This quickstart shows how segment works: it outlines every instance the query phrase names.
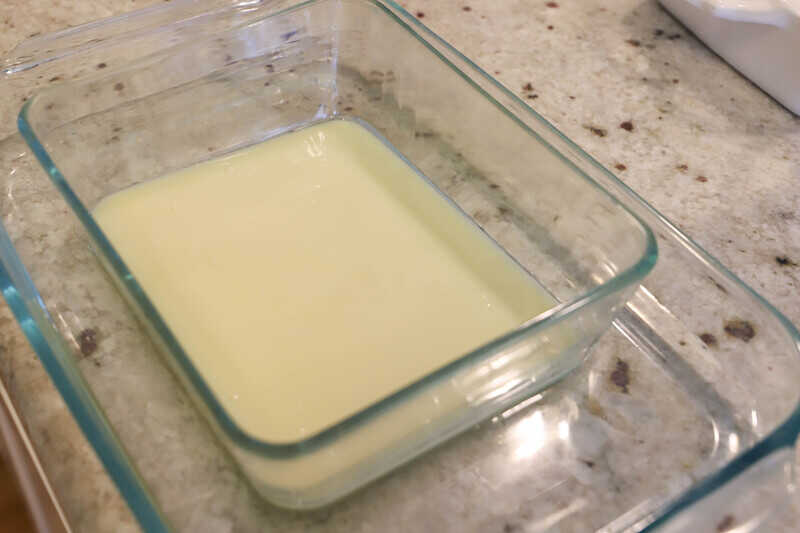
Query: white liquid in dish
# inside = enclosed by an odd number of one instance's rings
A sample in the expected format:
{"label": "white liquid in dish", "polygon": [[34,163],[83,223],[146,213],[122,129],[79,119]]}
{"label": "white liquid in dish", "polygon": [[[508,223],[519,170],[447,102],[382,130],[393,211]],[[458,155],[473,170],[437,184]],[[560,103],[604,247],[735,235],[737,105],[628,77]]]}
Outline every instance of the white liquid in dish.
{"label": "white liquid in dish", "polygon": [[555,305],[534,280],[378,138],[357,123],[335,120],[312,126],[130,188],[105,198],[93,211],[97,221],[199,371],[230,415],[250,436],[272,442],[291,442],[310,437],[506,332]]}

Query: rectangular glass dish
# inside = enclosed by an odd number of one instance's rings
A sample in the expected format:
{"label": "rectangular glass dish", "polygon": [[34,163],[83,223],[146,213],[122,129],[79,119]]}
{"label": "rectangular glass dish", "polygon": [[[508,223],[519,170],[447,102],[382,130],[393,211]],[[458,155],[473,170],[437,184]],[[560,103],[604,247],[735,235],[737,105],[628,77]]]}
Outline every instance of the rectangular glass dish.
{"label": "rectangular glass dish", "polygon": [[[322,0],[304,3],[179,2],[29,41],[5,65],[11,87],[34,87],[37,79],[70,78],[69,83],[35,94],[20,114],[20,135],[12,134],[0,144],[5,186],[0,254],[4,295],[59,390],[145,530],[257,531],[447,530],[672,531],[713,526],[735,507],[737,518],[760,524],[786,498],[798,424],[797,397],[782,393],[800,377],[797,335],[791,324],[528,107],[392,2]],[[186,383],[236,462],[218,445],[89,248],[108,245],[87,210],[110,193],[289,130],[332,117],[359,119],[373,127],[538,280],[561,304],[529,324],[306,441],[279,446],[247,440],[224,415],[121,262],[114,266],[158,339],[166,339],[167,362]],[[372,439],[378,424],[401,428],[416,402],[430,403],[430,387],[450,387],[471,405],[464,413],[378,443]],[[263,503],[243,479],[240,469],[266,498],[291,507],[321,506],[446,438],[471,427],[466,433],[325,510],[295,514]],[[291,471],[305,463],[320,478],[299,488]],[[339,445],[361,450],[359,461],[341,463]],[[722,340],[711,350],[698,335],[712,331]],[[660,260],[641,288],[635,286],[655,262],[656,238]],[[559,359],[529,357],[549,351]]]}
{"label": "rectangular glass dish", "polygon": [[[149,332],[256,489],[269,500],[285,507],[308,508],[325,505],[481,420],[536,394],[574,369],[656,260],[656,248],[653,233],[623,206],[483,95],[482,91],[420,41],[383,5],[361,0],[321,0],[304,4],[166,49],[141,61],[111,69],[103,76],[63,83],[30,99],[20,115],[20,131],[73,210]],[[221,154],[333,118],[357,120],[376,130],[392,148],[534,277],[559,305],[494,338],[399,389],[387,388],[365,407],[299,440],[263,440],[238,422],[193,361],[188,335],[180,336],[167,323],[176,316],[164,316],[147,294],[150,285],[141,285],[90,211],[129,186],[139,186]],[[421,217],[437,217],[445,239],[458,239],[434,205],[420,197],[414,200]],[[221,278],[208,285],[206,291],[242,290]],[[252,287],[255,294],[269,292],[270,280],[254,276]],[[269,322],[254,320],[250,328],[259,330],[268,346]],[[300,396],[324,394],[318,386],[296,391]],[[342,200],[342,209],[356,210],[359,199]],[[266,298],[262,306],[287,306],[288,302]],[[247,247],[266,246],[267,233]],[[261,409],[279,411],[285,408],[277,401]],[[223,305],[217,313],[243,313]],[[492,124],[490,137],[478,124]],[[311,326],[305,335],[322,335]],[[312,396],[302,402],[325,401]],[[261,179],[272,179],[266,168]],[[374,247],[361,253],[379,253]]]}

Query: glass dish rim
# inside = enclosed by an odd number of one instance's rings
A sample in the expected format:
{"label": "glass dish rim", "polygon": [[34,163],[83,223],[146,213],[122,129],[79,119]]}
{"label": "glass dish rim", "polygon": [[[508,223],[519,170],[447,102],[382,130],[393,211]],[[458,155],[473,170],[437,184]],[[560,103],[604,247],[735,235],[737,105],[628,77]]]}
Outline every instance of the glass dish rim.
{"label": "glass dish rim", "polygon": [[[23,138],[57,188],[109,262],[115,272],[127,287],[149,322],[167,346],[170,356],[174,357],[198,394],[227,437],[233,440],[236,446],[271,458],[288,459],[310,454],[366,424],[394,406],[410,399],[418,392],[451,376],[460,369],[477,363],[497,353],[503,346],[536,334],[570,317],[592,303],[635,284],[650,272],[657,260],[657,244],[652,230],[639,217],[606,191],[592,178],[583,172],[534,131],[519,122],[516,116],[485,92],[465,73],[445,58],[423,38],[377,0],[346,0],[370,4],[380,8],[394,24],[398,24],[426,47],[428,53],[433,53],[452,70],[532,136],[531,142],[540,142],[586,182],[587,186],[593,186],[621,208],[644,233],[645,239],[640,256],[631,266],[617,273],[604,283],[544,312],[522,325],[460,356],[453,361],[312,435],[293,442],[272,442],[256,438],[241,428],[221,403],[171,332],[165,322],[98,225],[89,211],[78,197],[37,136],[28,117],[29,108],[37,101],[36,95],[26,102],[19,114],[18,127]],[[331,0],[308,0],[243,24],[245,26]],[[60,87],[68,87],[72,82],[67,82]]]}
{"label": "glass dish rim", "polygon": [[[17,321],[78,423],[117,485],[136,518],[146,531],[169,531],[169,526],[113,431],[82,377],[69,362],[70,352],[59,333],[55,330],[37,290],[1,221],[0,224],[0,288]],[[662,227],[666,241],[674,240],[690,251],[696,258],[740,288],[776,319],[786,332],[796,352],[800,352],[800,333],[788,318],[670,221],[632,189],[489,74],[424,25],[393,0],[379,0],[423,34],[485,79],[500,93],[521,109],[513,115],[526,114],[557,137],[565,147],[608,179],[608,185],[599,185],[626,205],[638,205]],[[750,467],[776,450],[794,446],[800,431],[800,402],[788,414],[785,420],[749,449],[737,456],[714,473],[698,481],[657,512],[657,517],[642,529],[642,533],[653,531],[732,480]],[[73,32],[117,25],[135,24],[135,17],[145,12],[152,13],[184,8],[187,2],[176,1],[126,13],[59,32],[43,35],[37,39],[56,37],[66,31]],[[59,58],[58,57],[35,58],[20,69],[4,69],[7,76]]]}

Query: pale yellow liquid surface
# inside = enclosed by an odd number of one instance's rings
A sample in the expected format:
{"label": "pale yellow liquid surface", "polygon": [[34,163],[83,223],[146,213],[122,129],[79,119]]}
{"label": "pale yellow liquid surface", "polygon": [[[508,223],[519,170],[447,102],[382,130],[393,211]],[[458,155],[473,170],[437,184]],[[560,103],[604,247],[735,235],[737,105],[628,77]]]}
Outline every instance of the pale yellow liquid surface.
{"label": "pale yellow liquid surface", "polygon": [[336,120],[312,126],[119,192],[103,200],[94,210],[95,218],[203,377],[236,422],[253,437],[274,442],[298,441],[321,431],[528,320],[554,304],[550,298],[485,235],[366,128],[352,122]]}

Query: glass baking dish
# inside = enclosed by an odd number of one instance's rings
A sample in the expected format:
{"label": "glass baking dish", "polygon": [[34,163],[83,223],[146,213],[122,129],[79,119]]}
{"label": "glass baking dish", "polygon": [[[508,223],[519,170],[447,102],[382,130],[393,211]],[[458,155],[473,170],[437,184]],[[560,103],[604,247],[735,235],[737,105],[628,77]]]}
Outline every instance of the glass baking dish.
{"label": "glass baking dish", "polygon": [[[20,113],[19,130],[80,221],[149,332],[256,489],[270,501],[292,508],[320,507],[336,499],[468,427],[541,391],[574,369],[657,259],[653,233],[622,205],[521,124],[412,33],[409,27],[383,5],[363,0],[320,0],[306,3],[178,45],[94,77],[62,83],[31,98]],[[376,130],[394,149],[534,277],[559,305],[399,390],[389,390],[372,404],[302,440],[277,442],[258,439],[229,412],[153,303],[89,212],[112,194],[255,142],[334,118],[357,120]],[[223,280],[209,291],[225,289]],[[276,301],[263,301],[264,306],[282,305]],[[316,395],[316,387],[300,394]],[[487,137],[484,124],[493,125]]]}
{"label": "glass baking dish", "polygon": [[[68,84],[38,93],[21,114],[21,135],[11,134],[0,145],[6,192],[1,203],[5,233],[0,234],[4,294],[40,358],[145,530],[418,530],[647,531],[709,528],[735,517],[736,523],[760,524],[788,497],[798,423],[797,394],[785,394],[800,377],[797,332],[784,318],[523,103],[392,2],[328,1],[314,2],[179,2],[29,41],[16,50],[5,71],[12,90],[33,91],[39,80],[70,79]],[[463,421],[427,443],[432,444],[493,411],[495,416],[348,498],[319,511],[296,513],[262,503],[195,411],[90,250],[89,243],[100,235],[84,209],[107,192],[301,125],[330,117],[354,117],[373,126],[564,303],[530,327],[501,341],[516,346],[559,344],[551,339],[575,339],[577,346],[545,382],[564,378],[538,394],[526,387],[478,405],[476,418]],[[636,228],[637,217],[654,230],[660,261],[624,307],[622,303],[656,257],[646,230],[607,233],[612,228]],[[267,492],[284,505],[317,505],[331,495],[330,484],[314,494]],[[252,478],[252,461],[281,462],[235,444],[230,448]],[[342,492],[376,474],[331,477]],[[491,348],[462,359],[465,371],[480,361],[497,362]],[[591,357],[577,365],[590,340],[605,328],[617,306],[615,324],[594,343]],[[67,199],[43,176],[26,140]],[[394,456],[380,455],[381,470],[403,461]],[[357,419],[350,436],[367,426]],[[357,69],[339,58],[358,58]],[[92,149],[92,161],[75,156]],[[137,158],[124,155],[138,146]]]}

